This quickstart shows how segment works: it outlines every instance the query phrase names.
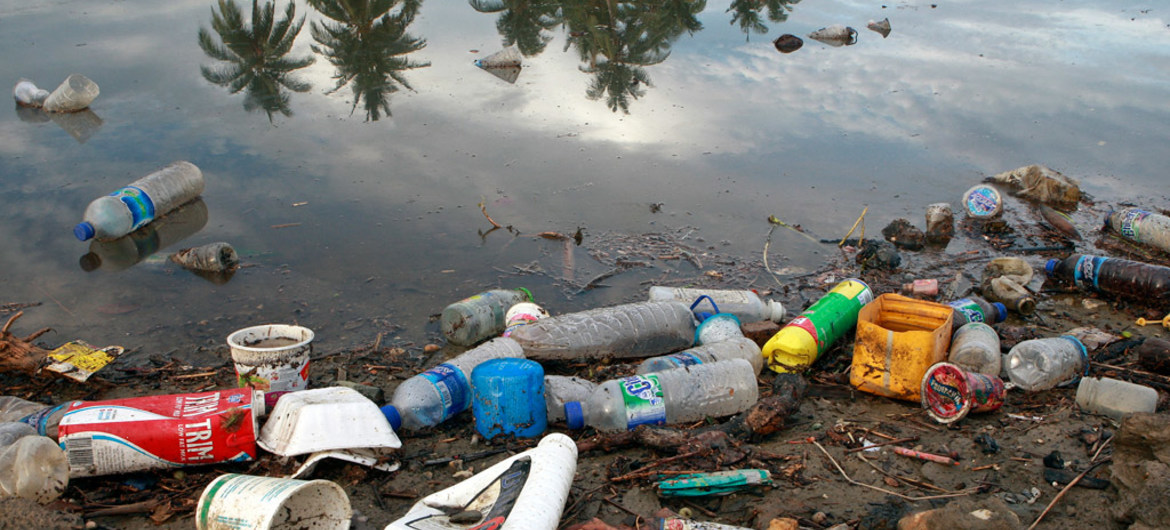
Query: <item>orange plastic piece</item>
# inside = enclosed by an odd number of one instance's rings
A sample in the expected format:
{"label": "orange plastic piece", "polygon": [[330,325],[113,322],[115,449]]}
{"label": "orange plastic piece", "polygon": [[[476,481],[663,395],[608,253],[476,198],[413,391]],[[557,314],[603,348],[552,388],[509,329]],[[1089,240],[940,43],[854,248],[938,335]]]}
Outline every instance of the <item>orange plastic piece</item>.
{"label": "orange plastic piece", "polygon": [[860,390],[881,396],[910,401],[920,401],[922,378],[932,365],[946,360],[950,344],[954,309],[946,305],[888,293],[880,296],[859,311],[851,372],[851,384]]}

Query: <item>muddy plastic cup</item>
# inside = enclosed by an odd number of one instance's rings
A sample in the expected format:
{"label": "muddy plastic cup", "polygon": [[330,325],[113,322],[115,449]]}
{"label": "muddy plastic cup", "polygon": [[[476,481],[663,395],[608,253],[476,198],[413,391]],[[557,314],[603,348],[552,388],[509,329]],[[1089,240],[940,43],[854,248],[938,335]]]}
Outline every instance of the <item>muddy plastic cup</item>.
{"label": "muddy plastic cup", "polygon": [[53,91],[49,95],[44,101],[43,109],[48,112],[75,112],[87,108],[99,94],[99,88],[97,84],[82,74],[72,74]]}
{"label": "muddy plastic cup", "polygon": [[293,325],[270,324],[241,329],[228,336],[227,341],[230,348],[238,379],[238,386],[267,391],[294,391],[303,390],[307,387],[311,346],[314,334],[310,329]]}
{"label": "muddy plastic cup", "polygon": [[315,530],[346,529],[350,527],[352,512],[349,499],[342,488],[329,480],[315,480],[309,481],[228,473],[213,480],[202,492],[196,508],[196,524],[198,530],[231,530],[243,528],[253,529],[290,530],[310,527]]}

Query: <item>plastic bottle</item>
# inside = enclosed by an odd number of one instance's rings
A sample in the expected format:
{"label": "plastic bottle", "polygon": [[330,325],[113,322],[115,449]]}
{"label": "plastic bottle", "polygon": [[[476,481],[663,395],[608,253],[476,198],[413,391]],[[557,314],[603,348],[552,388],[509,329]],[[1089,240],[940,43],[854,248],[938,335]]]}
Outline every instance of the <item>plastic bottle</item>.
{"label": "plastic bottle", "polygon": [[505,329],[500,336],[509,337],[516,328],[523,326],[550,316],[548,312],[542,307],[534,303],[528,302],[522,302],[514,305],[509,308],[505,315]]}
{"label": "plastic bottle", "polygon": [[946,245],[954,235],[954,215],[950,203],[936,203],[928,206],[926,210],[925,219],[925,226],[926,226],[925,237],[928,244]]}
{"label": "plastic bottle", "polygon": [[197,197],[204,191],[204,181],[202,173],[194,164],[184,161],[178,161],[160,169],[108,195],[92,201],[86,209],[82,222],[74,227],[74,234],[79,240],[86,241],[93,238],[110,239],[121,237],[172,211]]}
{"label": "plastic bottle", "polygon": [[1104,415],[1118,421],[1122,419],[1125,414],[1139,412],[1155,412],[1158,400],[1158,392],[1151,387],[1119,380],[1101,377],[1103,378],[1082,378],[1078,386],[1075,399],[1079,407],[1087,411]]}
{"label": "plastic bottle", "polygon": [[653,356],[679,350],[693,345],[696,328],[695,319],[689,306],[681,302],[665,301],[661,302],[639,302],[598,308],[550,317],[518,328],[511,335],[522,347],[526,357],[537,360],[611,357],[620,358]]}
{"label": "plastic bottle", "polygon": [[995,329],[982,322],[971,322],[962,326],[954,332],[948,357],[949,362],[956,365],[965,370],[995,376],[1000,376],[1002,364],[1002,356],[999,336]]}
{"label": "plastic bottle", "polygon": [[585,401],[598,385],[591,381],[574,376],[546,375],[544,381],[545,396],[548,422],[565,421],[564,405],[570,401]]}
{"label": "plastic bottle", "polygon": [[938,296],[938,279],[916,279],[909,283],[902,284],[902,293],[908,295],[933,296]]}
{"label": "plastic bottle", "polygon": [[44,101],[43,107],[46,112],[73,112],[80,111],[88,107],[96,98],[100,92],[99,86],[84,75],[75,73],[69,76],[55,89],[49,95]]}
{"label": "plastic bottle", "polygon": [[1001,277],[988,280],[988,288],[982,292],[991,301],[1000,303],[1020,314],[1027,315],[1035,312],[1036,302],[1029,291],[1017,282],[1005,277]]}
{"label": "plastic bottle", "polygon": [[182,249],[169,256],[170,261],[178,264],[189,270],[212,272],[223,272],[233,270],[239,266],[239,260],[236,251],[228,242],[216,242],[197,247]]}
{"label": "plastic bottle", "polygon": [[856,325],[858,313],[862,307],[873,300],[873,294],[868,285],[858,279],[848,279],[841,282],[815,303],[790,322],[765,343],[761,353],[768,361],[769,368],[780,373],[800,371],[812,365],[819,356]]}
{"label": "plastic bottle", "polygon": [[1059,385],[1075,382],[1082,373],[1086,373],[1089,365],[1087,350],[1079,340],[1072,336],[1064,336],[1022,341],[1012,348],[1004,360],[1006,372],[1011,382],[1027,391],[1036,391],[1050,389]]}
{"label": "plastic bottle", "polygon": [[1170,267],[1161,266],[1123,259],[1076,254],[1063,259],[1050,259],[1045,266],[1048,275],[1070,283],[1082,289],[1099,292],[1140,301],[1165,300],[1170,299]]}
{"label": "plastic bottle", "polygon": [[43,106],[45,99],[51,94],[46,90],[38,88],[33,82],[24,78],[20,78],[13,89],[14,98],[19,106],[38,108]]}
{"label": "plastic bottle", "polygon": [[996,188],[985,184],[979,184],[967,190],[962,196],[961,203],[968,217],[981,220],[992,219],[1000,215],[1003,209],[1003,203],[1002,196]]}
{"label": "plastic bottle", "polygon": [[436,425],[469,408],[472,402],[470,376],[473,369],[484,361],[501,358],[525,358],[524,352],[516,341],[507,337],[499,337],[467,351],[448,361],[404,381],[398,385],[388,405],[381,408],[394,429],[415,430]]}
{"label": "plastic bottle", "polygon": [[526,288],[498,289],[483,292],[448,305],[441,313],[440,328],[443,334],[452,345],[469,346],[491,337],[500,335],[506,329],[506,312],[515,304],[532,301],[532,294]]}
{"label": "plastic bottle", "polygon": [[89,252],[80,258],[79,263],[82,270],[89,272],[99,269],[112,272],[126,269],[139,263],[160,250],[171,246],[202,230],[206,225],[208,218],[207,206],[202,199],[198,198],[173,211],[165,217],[149,224],[122,237],[107,241],[91,240],[89,246]]}
{"label": "plastic bottle", "polygon": [[16,496],[47,503],[59,497],[68,483],[69,467],[65,452],[52,440],[44,436],[37,436],[33,428],[23,423],[0,423],[0,496]]}
{"label": "plastic bottle", "polygon": [[51,407],[52,406],[34,402],[13,396],[0,396],[0,422],[16,422],[27,416]]}
{"label": "plastic bottle", "polygon": [[747,360],[751,365],[757,375],[762,369],[764,360],[759,346],[751,339],[742,336],[737,338],[701,345],[684,351],[668,355],[649,358],[643,361],[636,370],[637,374],[654,373],[680,367],[738,359]]}
{"label": "plastic bottle", "polygon": [[992,324],[1002,322],[1006,317],[1008,309],[1001,303],[988,301],[978,296],[971,296],[946,303],[954,309],[953,327],[956,332],[959,327],[971,322],[982,322]]}
{"label": "plastic bottle", "polygon": [[744,322],[755,322],[769,320],[778,323],[782,321],[785,315],[785,309],[781,303],[771,300],[764,300],[756,293],[750,290],[729,290],[652,286],[649,290],[649,301],[665,301],[672,300],[687,303],[691,303],[703,295],[709,296],[716,305],[721,313],[729,313],[734,315]]}
{"label": "plastic bottle", "polygon": [[638,375],[604,382],[583,402],[568,402],[565,411],[569,428],[578,429],[589,426],[601,431],[624,431],[644,424],[658,425],[697,421],[709,417],[727,416],[746,410],[757,402],[759,394],[754,370],[749,362],[741,359],[734,359],[729,361],[689,366],[651,374]]}
{"label": "plastic bottle", "polygon": [[1137,242],[1147,244],[1170,253],[1170,217],[1137,208],[1128,208],[1111,212],[1105,218],[1105,227],[1113,230],[1125,238]]}

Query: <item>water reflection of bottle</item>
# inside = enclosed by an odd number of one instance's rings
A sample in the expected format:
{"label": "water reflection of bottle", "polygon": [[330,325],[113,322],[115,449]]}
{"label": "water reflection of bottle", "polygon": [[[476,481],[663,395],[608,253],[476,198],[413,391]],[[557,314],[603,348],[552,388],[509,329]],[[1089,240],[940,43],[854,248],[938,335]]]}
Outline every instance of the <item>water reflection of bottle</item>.
{"label": "water reflection of bottle", "polygon": [[199,198],[174,211],[162,218],[118,239],[107,241],[92,240],[88,251],[90,252],[80,258],[80,267],[87,272],[100,268],[111,271],[123,270],[136,264],[158,251],[174,244],[198,232],[206,225],[208,218],[207,205]]}

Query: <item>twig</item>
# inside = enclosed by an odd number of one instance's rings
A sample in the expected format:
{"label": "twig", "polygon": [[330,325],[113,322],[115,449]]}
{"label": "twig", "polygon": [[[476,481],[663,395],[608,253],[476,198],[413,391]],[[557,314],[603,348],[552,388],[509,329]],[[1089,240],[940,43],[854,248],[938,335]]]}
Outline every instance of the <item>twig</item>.
{"label": "twig", "polygon": [[1082,472],[1067,484],[1052,500],[1045,509],[1029,527],[1027,530],[1033,530],[1058,501],[1084,477],[1099,466],[1111,461],[1111,459],[1107,459],[1093,464],[1089,468]]}
{"label": "twig", "polygon": [[[841,240],[838,244],[839,247],[844,245],[845,242],[863,220],[868,210],[868,206],[866,206],[861,214],[847,233]],[[861,234],[862,234],[859,238],[858,245],[860,246],[863,241],[864,235],[864,225]]]}
{"label": "twig", "polygon": [[875,490],[883,493],[901,498],[910,501],[919,501],[966,496],[971,494],[974,490],[957,493],[931,496],[912,497],[905,495],[886,489],[856,481],[848,476],[846,472],[842,469],[840,465],[822,445],[814,440],[810,442],[815,445],[830,461],[846,481],[852,484]]}
{"label": "twig", "polygon": [[300,226],[303,223],[297,222],[292,223],[288,223],[272,225],[269,227],[273,229],[278,229],[294,227]]}
{"label": "twig", "polygon": [[478,205],[481,209],[481,211],[487,220],[491,223],[494,228],[502,228],[502,226],[492,219],[492,217],[488,214],[486,210],[486,206],[485,201],[481,200]]}
{"label": "twig", "polygon": [[657,466],[678,460],[700,455],[703,451],[693,451],[691,452],[657,460],[647,465],[636,471],[617,477],[611,478],[609,482],[620,482],[661,472],[650,471]]}
{"label": "twig", "polygon": [[187,374],[174,376],[171,378],[177,380],[188,379],[193,379],[217,375],[218,371],[210,371],[208,372],[199,373],[191,374]]}
{"label": "twig", "polygon": [[42,286],[38,284],[37,286],[39,290],[51,299],[60,307],[65,311],[71,316],[75,317],[74,313],[69,309],[65,306],[50,293],[46,290]]}

